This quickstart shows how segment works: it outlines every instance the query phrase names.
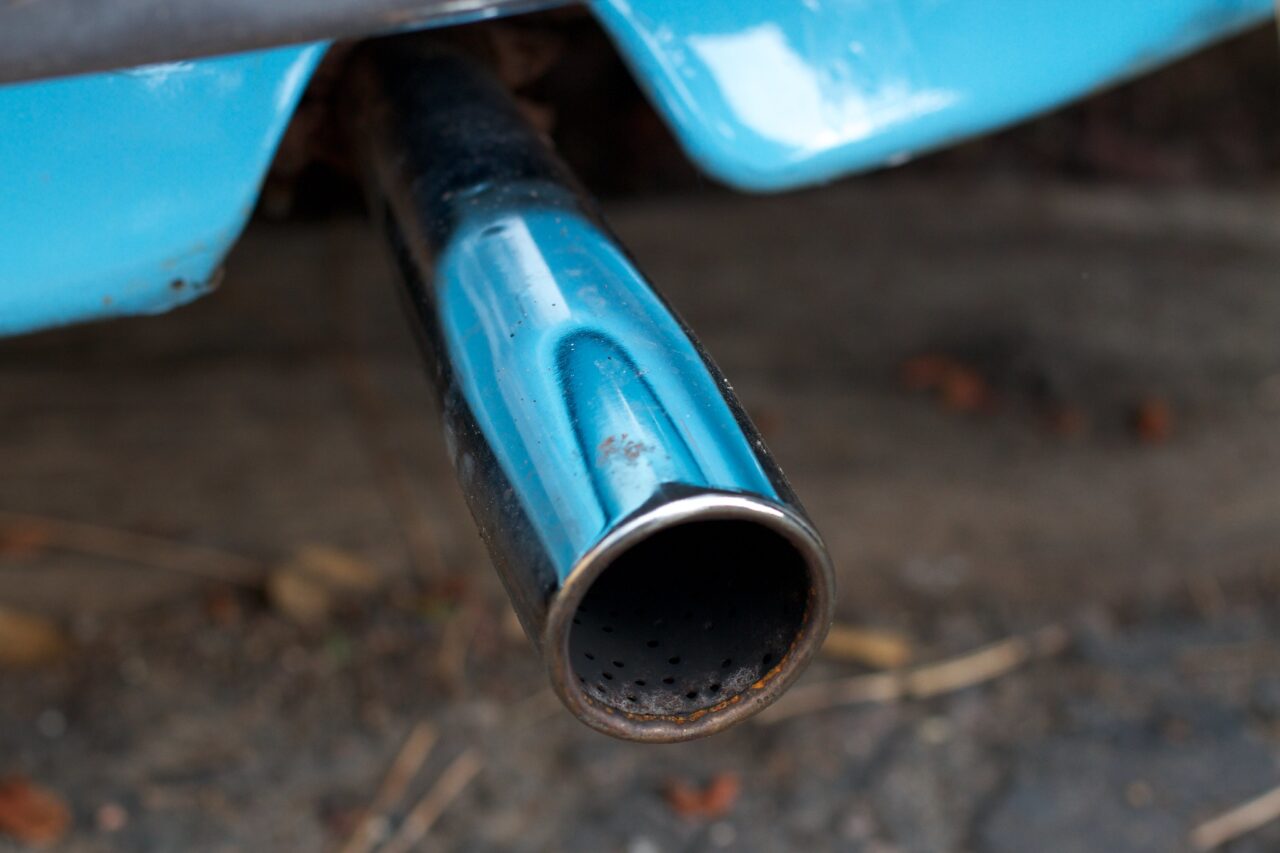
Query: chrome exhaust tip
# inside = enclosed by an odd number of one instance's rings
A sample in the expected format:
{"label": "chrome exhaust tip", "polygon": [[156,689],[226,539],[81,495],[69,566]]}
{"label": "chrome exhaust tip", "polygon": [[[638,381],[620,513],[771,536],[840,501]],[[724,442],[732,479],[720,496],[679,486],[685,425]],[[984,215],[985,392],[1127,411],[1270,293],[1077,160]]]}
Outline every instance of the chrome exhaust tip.
{"label": "chrome exhaust tip", "polygon": [[408,37],[370,43],[354,67],[349,88],[356,140],[371,178],[373,208],[383,221],[406,286],[410,316],[434,368],[449,448],[464,495],[523,626],[545,659],[554,689],[576,717],[601,732],[638,741],[684,741],[720,730],[767,706],[792,682],[819,647],[831,620],[834,581],[827,551],[722,375],[608,232],[567,171],[503,91],[475,62],[430,40]]}
{"label": "chrome exhaust tip", "polygon": [[704,492],[657,502],[616,526],[578,562],[549,607],[543,645],[554,689],[573,713],[593,728],[623,738],[648,741],[685,741],[721,730],[767,706],[786,690],[818,649],[830,621],[831,567],[819,537],[805,519],[782,505],[752,495]]}

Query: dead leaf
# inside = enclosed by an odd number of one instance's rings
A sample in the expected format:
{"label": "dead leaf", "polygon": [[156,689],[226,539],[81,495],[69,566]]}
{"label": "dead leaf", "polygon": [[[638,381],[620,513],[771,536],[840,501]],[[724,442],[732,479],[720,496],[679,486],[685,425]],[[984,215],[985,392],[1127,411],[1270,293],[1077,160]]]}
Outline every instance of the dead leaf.
{"label": "dead leaf", "polygon": [[0,557],[23,558],[31,556],[44,550],[52,538],[52,530],[50,525],[35,521],[26,521],[0,527]]}
{"label": "dead leaf", "polygon": [[901,667],[910,662],[913,653],[910,641],[902,634],[888,630],[861,628],[845,625],[833,624],[822,647],[822,653],[829,658],[860,663],[877,669],[893,669]]}
{"label": "dead leaf", "polygon": [[741,782],[738,774],[728,773],[717,774],[705,787],[699,787],[687,781],[678,779],[670,781],[665,791],[665,797],[672,810],[682,817],[690,819],[715,820],[726,816],[734,807],[741,791]]}
{"label": "dead leaf", "polygon": [[56,623],[44,617],[0,606],[0,667],[23,667],[47,664],[63,656],[70,649],[70,642]]}
{"label": "dead leaf", "polygon": [[286,566],[274,572],[268,578],[266,588],[269,600],[278,611],[295,622],[311,625],[322,623],[333,609],[334,599],[331,589],[311,576]]}
{"label": "dead leaf", "polygon": [[267,594],[273,605],[286,616],[301,624],[317,624],[324,621],[343,599],[353,594],[366,594],[375,591],[382,585],[383,577],[370,563],[342,550],[326,546],[308,545],[299,548],[290,559],[270,573],[267,583]]}
{"label": "dead leaf", "polygon": [[70,810],[58,795],[23,778],[14,776],[0,781],[0,832],[26,845],[44,847],[56,843],[66,834],[71,822]]}
{"label": "dead leaf", "polygon": [[371,592],[379,588],[383,579],[381,573],[368,562],[348,552],[328,546],[308,545],[299,549],[287,566],[310,576],[335,590]]}
{"label": "dead leaf", "polygon": [[935,392],[944,407],[953,411],[969,413],[990,410],[994,405],[995,395],[989,383],[975,368],[951,356],[943,354],[922,354],[906,359],[900,367],[899,372],[901,383],[909,390]]}
{"label": "dead leaf", "polygon": [[901,383],[908,389],[917,391],[934,390],[940,387],[946,375],[955,365],[955,361],[947,356],[935,354],[920,354],[904,360],[900,368]]}
{"label": "dead leaf", "polygon": [[956,412],[971,413],[990,409],[995,396],[985,379],[973,369],[963,365],[955,365],[944,377],[939,389],[940,399],[944,407]]}
{"label": "dead leaf", "polygon": [[240,603],[233,589],[226,587],[212,589],[205,597],[204,602],[205,612],[214,624],[224,627],[232,625],[240,621],[242,615]]}
{"label": "dead leaf", "polygon": [[1144,443],[1153,444],[1165,443],[1171,436],[1173,428],[1173,414],[1168,402],[1159,398],[1152,397],[1140,401],[1134,412],[1133,419],[1133,428],[1138,439]]}

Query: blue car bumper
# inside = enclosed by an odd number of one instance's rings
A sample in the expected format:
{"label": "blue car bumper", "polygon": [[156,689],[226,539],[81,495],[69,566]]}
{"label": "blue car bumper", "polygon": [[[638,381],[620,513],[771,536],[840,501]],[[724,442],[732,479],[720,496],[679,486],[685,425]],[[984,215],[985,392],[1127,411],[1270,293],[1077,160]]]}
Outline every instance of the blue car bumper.
{"label": "blue car bumper", "polygon": [[[1172,59],[1267,19],[1275,11],[1270,0],[1061,0],[1009,5],[973,0],[749,0],[730,4],[651,0],[596,0],[591,7],[693,159],[707,172],[738,188],[760,191],[784,190],[908,159],[924,151],[1002,126]],[[255,204],[260,184],[282,134],[325,46],[312,45],[0,87],[0,336],[106,317],[163,312],[206,291]]]}

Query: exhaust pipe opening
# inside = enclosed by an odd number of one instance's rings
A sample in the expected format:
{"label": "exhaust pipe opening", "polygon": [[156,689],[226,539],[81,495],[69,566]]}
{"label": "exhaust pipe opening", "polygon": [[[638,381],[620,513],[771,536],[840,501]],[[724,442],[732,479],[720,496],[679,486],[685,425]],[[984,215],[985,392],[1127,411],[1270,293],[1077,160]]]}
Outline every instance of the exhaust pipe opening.
{"label": "exhaust pipe opening", "polygon": [[578,567],[551,615],[548,639],[563,698],[592,727],[634,739],[662,741],[692,739],[729,726],[770,703],[802,669],[824,633],[829,603],[827,558],[807,526],[771,505],[740,496],[703,496],[692,516],[627,525]]}
{"label": "exhaust pipe opening", "polygon": [[603,569],[579,604],[569,634],[569,665],[581,690],[616,711],[661,716],[688,715],[741,694],[783,662],[802,625],[808,598],[809,581],[803,557],[786,538],[754,522],[738,520],[689,522],[657,533],[626,550]]}

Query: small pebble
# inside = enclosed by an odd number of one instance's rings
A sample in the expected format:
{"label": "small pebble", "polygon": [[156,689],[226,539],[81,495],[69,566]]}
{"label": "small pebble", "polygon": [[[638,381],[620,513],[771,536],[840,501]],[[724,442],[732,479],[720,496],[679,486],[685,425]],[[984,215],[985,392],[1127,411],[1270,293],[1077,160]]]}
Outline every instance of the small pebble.
{"label": "small pebble", "polygon": [[115,833],[123,829],[128,823],[128,813],[123,806],[115,802],[107,802],[98,807],[95,813],[95,822],[99,831],[103,833]]}

